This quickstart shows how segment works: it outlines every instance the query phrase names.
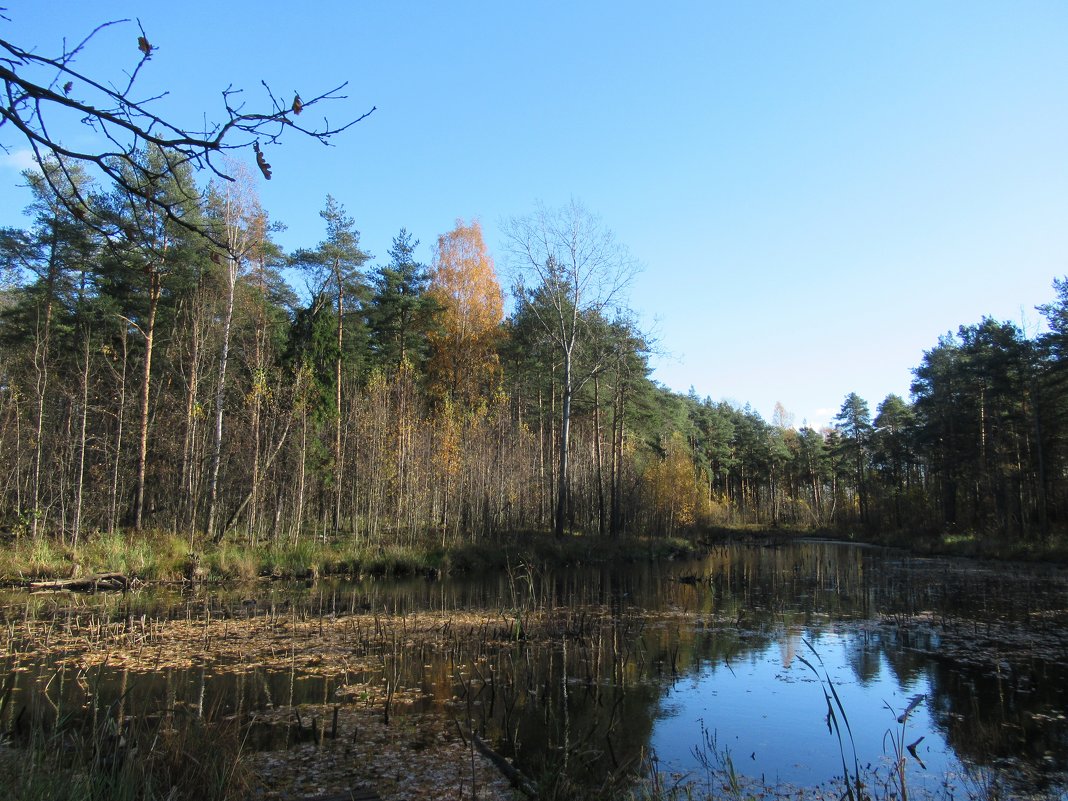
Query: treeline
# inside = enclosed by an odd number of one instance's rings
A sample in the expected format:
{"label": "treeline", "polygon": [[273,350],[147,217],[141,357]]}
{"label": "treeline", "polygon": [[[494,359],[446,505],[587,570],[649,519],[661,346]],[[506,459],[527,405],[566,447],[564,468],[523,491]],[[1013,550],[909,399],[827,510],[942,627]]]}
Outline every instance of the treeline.
{"label": "treeline", "polygon": [[645,447],[635,397],[651,391],[645,345],[618,299],[626,277],[597,271],[620,266],[594,218],[579,207],[562,210],[558,220],[588,227],[577,233],[601,255],[568,265],[564,254],[546,254],[547,272],[517,296],[515,312],[505,320],[503,291],[477,222],[463,223],[438,237],[430,266],[416,261],[417,240],[402,228],[385,258],[375,262],[362,249],[356,224],[333,198],[326,199],[321,242],[284,254],[248,177],[201,190],[160,151],[143,155],[155,205],[119,190],[99,192],[75,165],[52,163],[25,175],[33,194],[28,228],[2,230],[0,249],[5,280],[0,305],[0,530],[18,536],[56,535],[72,543],[92,531],[162,529],[220,540],[229,533],[258,542],[341,535],[361,544],[446,544],[553,528],[616,533],[650,526],[643,495]]}
{"label": "treeline", "polygon": [[1017,325],[988,318],[941,337],[914,370],[911,403],[891,393],[872,412],[866,400],[853,393],[845,398],[832,426],[817,432],[810,427],[793,428],[791,418],[779,405],[770,425],[754,412],[693,397],[675,397],[677,432],[669,443],[665,465],[693,462],[707,487],[707,507],[716,519],[737,523],[823,527],[864,534],[879,531],[921,536],[960,535],[1037,544],[1065,531],[1068,494],[1068,281],[1054,280],[1055,302],[1038,307],[1048,322],[1048,332],[1029,339]]}
{"label": "treeline", "polygon": [[754,411],[670,392],[649,380],[648,345],[621,300],[634,265],[594,217],[577,205],[512,221],[506,234],[520,275],[512,314],[506,317],[501,283],[476,221],[437,236],[431,265],[418,263],[414,236],[401,229],[385,258],[374,260],[361,249],[359,231],[338,202],[326,199],[321,242],[285,254],[248,178],[200,190],[189,174],[154,151],[143,156],[156,205],[117,190],[101,193],[75,166],[52,163],[25,174],[33,194],[26,228],[0,231],[0,532],[22,537],[57,536],[71,543],[94,531],[161,529],[219,540],[228,535],[254,542],[291,542],[303,537],[351,538],[354,543],[421,546],[514,537],[530,531],[673,534],[709,525],[745,524],[939,531],[963,529],[1025,537],[1044,536],[1063,519],[1065,496],[1064,348],[1068,331],[1068,290],[1058,282],[1058,302],[1045,309],[1052,333],[1030,341],[1014,326],[988,320],[941,340],[917,369],[913,403],[891,395],[871,414],[865,401],[851,394],[829,430],[795,429],[783,409],[768,424]]}

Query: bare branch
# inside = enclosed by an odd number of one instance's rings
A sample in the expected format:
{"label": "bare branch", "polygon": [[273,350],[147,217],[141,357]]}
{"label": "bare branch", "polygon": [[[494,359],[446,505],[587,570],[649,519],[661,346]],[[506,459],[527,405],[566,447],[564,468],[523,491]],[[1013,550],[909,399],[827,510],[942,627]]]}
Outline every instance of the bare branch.
{"label": "bare branch", "polygon": [[[342,125],[331,125],[325,115],[318,126],[303,115],[299,125],[294,119],[317,104],[345,100],[345,83],[305,100],[296,94],[290,103],[282,103],[264,81],[270,108],[264,111],[247,111],[235,101],[240,93],[231,86],[222,91],[224,120],[196,130],[168,120],[153,110],[152,105],[168,93],[138,99],[134,94],[138,76],[157,50],[139,20],[137,42],[140,58],[118,88],[80,72],[75,66],[76,59],[100,31],[129,19],[102,23],[73,48],[64,47],[58,56],[41,55],[0,38],[0,131],[6,124],[27,142],[41,164],[47,159],[86,163],[104,174],[111,184],[149,204],[172,221],[209,239],[214,245],[226,246],[204,225],[183,220],[169,202],[154,195],[149,188],[162,177],[142,155],[153,147],[166,153],[165,168],[168,172],[188,165],[195,170],[207,170],[222,180],[234,180],[226,169],[215,164],[211,157],[227,150],[254,149],[256,163],[266,178],[271,178],[271,168],[260,149],[261,144],[278,144],[289,129],[328,145],[334,137],[365,119],[377,109],[373,108]],[[74,148],[64,143],[55,124],[64,116],[75,118],[98,133],[107,144],[99,149]],[[85,199],[57,191],[57,198],[73,212],[78,208],[84,213]]]}

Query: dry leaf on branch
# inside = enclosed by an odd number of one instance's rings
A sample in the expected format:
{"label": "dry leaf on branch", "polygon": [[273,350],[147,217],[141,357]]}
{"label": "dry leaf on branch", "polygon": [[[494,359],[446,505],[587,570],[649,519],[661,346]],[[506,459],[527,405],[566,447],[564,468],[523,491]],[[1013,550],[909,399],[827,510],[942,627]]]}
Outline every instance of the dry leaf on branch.
{"label": "dry leaf on branch", "polygon": [[270,180],[272,176],[272,172],[271,165],[266,160],[259,146],[258,142],[254,142],[253,147],[256,157],[257,165],[266,179]]}
{"label": "dry leaf on branch", "polygon": [[294,114],[298,115],[302,112],[303,108],[303,104],[299,95],[300,94],[295,94],[292,104],[292,110]]}

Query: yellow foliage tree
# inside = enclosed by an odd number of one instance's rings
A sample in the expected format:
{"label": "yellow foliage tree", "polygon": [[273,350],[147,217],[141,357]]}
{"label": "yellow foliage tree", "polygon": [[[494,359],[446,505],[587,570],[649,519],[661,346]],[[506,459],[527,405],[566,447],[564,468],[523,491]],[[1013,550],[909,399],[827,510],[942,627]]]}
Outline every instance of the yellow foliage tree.
{"label": "yellow foliage tree", "polygon": [[474,406],[492,396],[499,381],[499,368],[495,345],[503,315],[503,296],[492,259],[487,251],[479,222],[475,220],[468,225],[458,218],[455,229],[439,237],[430,276],[429,293],[442,308],[441,327],[430,336],[432,354],[429,366],[429,389],[439,398],[450,397],[456,402]]}
{"label": "yellow foliage tree", "polygon": [[668,441],[664,458],[653,463],[646,471],[646,479],[653,505],[661,519],[665,534],[671,535],[681,528],[690,527],[707,518],[709,511],[708,499],[697,481],[692,458],[686,441],[677,430]]}

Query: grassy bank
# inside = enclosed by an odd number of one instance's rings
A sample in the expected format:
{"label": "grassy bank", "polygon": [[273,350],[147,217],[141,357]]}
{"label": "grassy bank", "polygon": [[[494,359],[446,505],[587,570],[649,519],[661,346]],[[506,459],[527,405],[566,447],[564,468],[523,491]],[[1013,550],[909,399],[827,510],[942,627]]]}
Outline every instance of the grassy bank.
{"label": "grassy bank", "polygon": [[683,558],[700,554],[703,547],[683,539],[647,537],[612,540],[591,536],[570,536],[558,541],[550,535],[533,532],[502,542],[487,541],[446,548],[434,545],[360,545],[345,537],[331,540],[309,537],[298,541],[256,545],[232,540],[217,544],[204,540],[193,540],[191,551],[189,538],[166,532],[99,533],[85,537],[77,549],[50,537],[12,539],[0,546],[0,584],[21,585],[33,580],[64,578],[112,571],[148,582],[194,580],[251,580],[263,577],[308,578],[330,575],[369,576],[399,576],[489,572],[501,570],[520,561],[559,566]]}
{"label": "grassy bank", "polygon": [[1058,534],[1039,541],[972,532],[844,531],[835,529],[739,526],[705,530],[691,539],[650,536],[612,539],[591,535],[572,535],[559,540],[547,533],[527,532],[498,541],[488,540],[442,548],[440,543],[398,545],[360,544],[345,536],[326,540],[312,536],[297,540],[257,545],[231,539],[218,544],[202,538],[191,541],[187,536],[161,531],[98,533],[84,537],[77,550],[52,536],[11,538],[0,544],[0,584],[21,585],[33,580],[64,578],[112,571],[148,582],[194,580],[251,580],[259,578],[313,578],[321,576],[404,576],[497,572],[520,562],[555,567],[697,557],[720,544],[741,541],[759,545],[778,545],[800,538],[824,538],[902,548],[917,554],[1068,564],[1068,535]]}

